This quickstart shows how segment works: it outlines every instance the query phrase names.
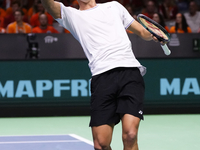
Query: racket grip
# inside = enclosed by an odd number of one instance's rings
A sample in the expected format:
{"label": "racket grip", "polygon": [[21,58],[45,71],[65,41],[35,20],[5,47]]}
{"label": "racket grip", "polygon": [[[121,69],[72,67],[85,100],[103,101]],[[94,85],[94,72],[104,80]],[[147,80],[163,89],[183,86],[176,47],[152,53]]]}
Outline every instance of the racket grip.
{"label": "racket grip", "polygon": [[162,45],[161,46],[165,54],[166,55],[170,55],[171,53],[171,52],[166,44]]}

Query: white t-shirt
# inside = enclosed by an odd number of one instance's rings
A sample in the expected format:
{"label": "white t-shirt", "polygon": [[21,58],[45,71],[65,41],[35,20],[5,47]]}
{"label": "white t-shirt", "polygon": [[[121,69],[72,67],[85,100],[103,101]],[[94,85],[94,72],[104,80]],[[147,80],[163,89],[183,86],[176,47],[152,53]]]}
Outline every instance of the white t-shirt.
{"label": "white t-shirt", "polygon": [[184,14],[187,22],[193,33],[197,33],[197,32],[200,27],[200,12],[195,12],[197,13],[193,16],[190,15],[190,13],[186,13]]}
{"label": "white t-shirt", "polygon": [[134,20],[132,16],[128,12],[120,3],[114,1],[109,3],[98,4],[94,7],[90,9],[84,10],[78,10],[74,8],[70,7],[65,7],[61,2],[61,19],[56,19],[63,27],[70,31],[73,36],[79,41],[85,53],[85,54],[89,61],[89,65],[91,72],[93,76],[104,72],[117,67],[138,67],[140,70],[143,76],[146,72],[146,68],[144,67],[138,62],[133,53],[131,43],[126,32],[126,30]]}

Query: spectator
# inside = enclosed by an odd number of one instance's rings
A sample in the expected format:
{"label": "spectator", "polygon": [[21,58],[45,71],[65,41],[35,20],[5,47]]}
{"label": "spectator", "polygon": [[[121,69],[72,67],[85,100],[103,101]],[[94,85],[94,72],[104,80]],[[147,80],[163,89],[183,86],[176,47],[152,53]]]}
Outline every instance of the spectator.
{"label": "spectator", "polygon": [[[6,11],[6,16],[4,20],[4,27],[6,28],[10,23],[15,21],[15,14],[14,14],[17,9],[18,11],[21,7],[21,5],[19,1],[13,1],[11,5],[11,8],[8,8]],[[23,21],[26,22],[28,22],[27,16],[24,15],[23,17]],[[26,12],[23,8],[23,14],[27,13]]]}
{"label": "spectator", "polygon": [[191,33],[192,32],[190,27],[189,27],[183,14],[179,13],[176,15],[176,22],[174,27],[173,25],[170,29],[170,33]]}
{"label": "spectator", "polygon": [[0,17],[1,17],[5,18],[6,16],[6,11],[2,8],[0,6]]}
{"label": "spectator", "polygon": [[31,29],[32,30],[30,25],[27,23],[23,22],[23,15],[24,15],[22,10],[16,10],[14,14],[15,14],[15,20],[14,22],[9,24],[7,28],[7,33],[31,33]]}
{"label": "spectator", "polygon": [[0,16],[0,27],[2,27],[3,29],[4,25],[4,18]]}
{"label": "spectator", "polygon": [[[28,13],[28,17],[29,23],[32,16],[40,11],[41,13],[43,11],[43,7],[40,7],[41,5],[42,4],[37,2],[40,0],[34,0],[34,2],[32,6],[32,7],[29,8]],[[41,9],[42,9],[42,10],[41,11]]]}
{"label": "spectator", "polygon": [[132,0],[131,3],[132,7],[135,7],[133,8],[135,12],[139,12],[143,9],[141,8],[144,8],[144,0]]}
{"label": "spectator", "polygon": [[198,10],[200,11],[200,0],[194,0],[198,6]]}
{"label": "spectator", "polygon": [[20,0],[21,2],[22,8],[25,8],[27,10],[33,5],[33,1],[35,0]]}
{"label": "spectator", "polygon": [[6,13],[5,12],[1,7],[0,10],[0,27],[4,27],[4,20]]}
{"label": "spectator", "polygon": [[161,5],[159,7],[159,13],[163,15],[165,20],[171,20],[176,19],[176,15],[178,12],[178,8],[175,4],[174,0],[164,0],[163,4],[162,2]]}
{"label": "spectator", "polygon": [[23,9],[22,10],[26,16],[27,14],[27,9],[23,8],[22,7],[20,0],[14,0],[16,1],[12,1],[11,5],[12,6],[6,9],[6,14],[9,15],[13,14],[15,11],[15,10],[19,9]]}
{"label": "spectator", "polygon": [[200,12],[198,11],[198,7],[196,2],[195,1],[191,1],[189,5],[189,12],[188,12],[184,14],[187,22],[191,29],[193,33],[200,33]]}
{"label": "spectator", "polygon": [[165,23],[164,19],[162,15],[158,13],[154,13],[153,16],[153,18],[152,19],[158,23],[163,27],[165,28],[168,33],[169,31],[168,25],[167,27],[165,24]]}
{"label": "spectator", "polygon": [[30,23],[32,27],[35,27],[40,26],[39,15],[45,13],[47,15],[48,21],[48,25],[52,25],[54,20],[52,16],[48,13],[46,12],[41,2],[42,1],[38,1],[37,3],[38,11],[37,13],[33,15],[30,19]]}
{"label": "spectator", "polygon": [[156,11],[157,13],[157,10],[155,2],[153,0],[149,0],[148,2],[147,0],[145,12],[143,12],[143,14],[152,19],[153,17],[153,15]]}
{"label": "spectator", "polygon": [[33,28],[32,33],[60,33],[53,27],[48,25],[48,20],[47,15],[43,13],[44,14],[40,14],[39,16],[40,26]]}

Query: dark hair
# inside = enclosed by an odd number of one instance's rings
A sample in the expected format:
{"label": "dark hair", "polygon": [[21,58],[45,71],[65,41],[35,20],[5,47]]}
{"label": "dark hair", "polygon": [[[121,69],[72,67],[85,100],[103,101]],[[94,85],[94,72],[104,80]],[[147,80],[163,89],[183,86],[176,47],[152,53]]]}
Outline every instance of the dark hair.
{"label": "dark hair", "polygon": [[153,14],[157,14],[159,18],[160,22],[159,24],[163,27],[167,26],[165,25],[165,21],[163,15],[159,14],[161,13],[156,12],[156,13]]}
{"label": "dark hair", "polygon": [[[188,33],[188,28],[187,30],[188,26],[185,16],[181,13],[180,12],[182,19],[182,23],[181,21],[182,26],[182,30],[186,33]],[[177,33],[178,27],[178,23],[176,23],[175,26],[175,30]]]}
{"label": "dark hair", "polygon": [[37,3],[38,4],[42,4],[41,0],[38,0]]}
{"label": "dark hair", "polygon": [[10,4],[12,5],[16,4],[20,7],[21,7],[21,3],[20,2],[16,0],[17,1],[14,1]]}

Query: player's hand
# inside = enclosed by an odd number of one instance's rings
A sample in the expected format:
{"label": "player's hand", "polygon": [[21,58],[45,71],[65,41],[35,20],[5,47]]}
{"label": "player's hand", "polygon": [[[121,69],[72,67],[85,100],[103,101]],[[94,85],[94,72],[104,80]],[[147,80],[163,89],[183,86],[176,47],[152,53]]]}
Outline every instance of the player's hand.
{"label": "player's hand", "polygon": [[[160,41],[152,34],[151,34],[153,41],[158,42]],[[160,42],[161,45],[164,45],[168,42],[161,41]]]}
{"label": "player's hand", "polygon": [[152,40],[156,42],[160,41],[152,34],[151,33]]}

